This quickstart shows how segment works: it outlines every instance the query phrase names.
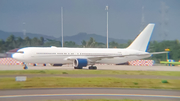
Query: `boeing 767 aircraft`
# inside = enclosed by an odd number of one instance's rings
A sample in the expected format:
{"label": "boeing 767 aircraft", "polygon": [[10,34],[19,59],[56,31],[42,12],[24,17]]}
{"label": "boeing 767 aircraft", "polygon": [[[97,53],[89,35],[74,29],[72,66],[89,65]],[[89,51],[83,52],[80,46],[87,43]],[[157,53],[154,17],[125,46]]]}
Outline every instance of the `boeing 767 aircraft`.
{"label": "boeing 767 aircraft", "polygon": [[149,53],[147,52],[147,48],[149,43],[152,32],[154,28],[155,24],[151,23],[146,26],[146,27],[137,37],[131,44],[131,45],[126,48],[122,49],[112,48],[77,48],[49,47],[28,47],[20,49],[15,53],[11,57],[19,61],[21,61],[27,63],[41,63],[60,64],[73,64],[74,69],[81,69],[84,67],[89,66],[89,69],[97,69],[97,67],[93,65],[97,64],[95,63],[110,64],[114,64],[123,63],[129,61],[146,58],[150,57],[153,54],[157,54],[166,53],[164,52],[159,52]]}

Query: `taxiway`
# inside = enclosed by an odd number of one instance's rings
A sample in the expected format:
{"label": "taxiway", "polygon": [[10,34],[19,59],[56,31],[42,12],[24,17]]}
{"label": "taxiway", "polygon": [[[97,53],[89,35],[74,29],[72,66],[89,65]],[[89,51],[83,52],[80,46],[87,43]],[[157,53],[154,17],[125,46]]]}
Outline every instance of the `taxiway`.
{"label": "taxiway", "polygon": [[49,88],[47,89],[31,89],[13,90],[0,90],[0,100],[3,101],[19,101],[24,100],[28,101],[41,100],[50,100],[69,99],[129,99],[154,100],[173,101],[179,101],[180,99],[180,91],[178,90],[166,90],[148,89],[131,89],[113,88]]}
{"label": "taxiway", "polygon": [[[99,70],[128,70],[143,71],[180,71],[180,67],[178,66],[134,66],[118,65],[95,65],[97,66]],[[34,66],[28,65],[28,69],[32,70],[36,70],[51,69],[59,69],[70,70],[74,69],[72,65],[56,66],[58,67],[48,66]],[[0,70],[23,70],[23,66],[19,65],[0,65]],[[85,69],[89,69],[86,67],[82,68]]]}

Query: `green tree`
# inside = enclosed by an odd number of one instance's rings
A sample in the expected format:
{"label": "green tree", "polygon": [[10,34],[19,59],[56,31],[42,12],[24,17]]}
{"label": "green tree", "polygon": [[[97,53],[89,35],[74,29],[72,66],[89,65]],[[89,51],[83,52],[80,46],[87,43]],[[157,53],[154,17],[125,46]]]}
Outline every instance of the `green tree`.
{"label": "green tree", "polygon": [[6,50],[5,45],[5,41],[1,39],[0,40],[0,52],[4,52]]}
{"label": "green tree", "polygon": [[24,40],[20,37],[17,37],[16,44],[16,48],[20,48],[23,47]]}
{"label": "green tree", "polygon": [[25,37],[24,41],[25,41],[24,45],[27,46],[31,46],[31,39],[29,37]]}
{"label": "green tree", "polygon": [[90,48],[97,47],[97,43],[94,38],[91,37],[89,40],[89,41],[86,42],[86,46],[84,47]]}
{"label": "green tree", "polygon": [[[59,41],[48,39],[46,39],[46,40],[42,37],[39,38],[35,37],[32,39],[28,37],[27,37],[24,39],[20,38],[22,37],[17,37],[17,39],[14,35],[10,35],[4,42],[4,40],[0,40],[0,52],[5,52],[9,50],[14,48],[18,48],[30,46],[38,46],[36,47],[43,46],[54,46],[61,47],[61,42]],[[165,40],[160,42],[156,41],[151,41],[149,45],[148,52],[159,52],[163,51],[167,48],[171,49],[170,50],[170,59],[172,59],[176,61],[180,60],[180,45],[179,40]],[[93,39],[95,38],[91,38],[88,40],[83,40],[81,43],[80,47],[88,48],[106,48],[106,44],[97,42]],[[126,43],[118,43],[113,41],[109,43],[109,47],[112,48],[116,47],[119,48],[125,48],[130,45],[132,41],[130,40]],[[152,59],[156,61],[157,64],[159,61],[166,60],[166,54],[156,54],[158,55],[154,55],[151,57],[147,59]],[[79,47],[75,42],[71,41],[65,41],[64,44],[65,47]]]}
{"label": "green tree", "polygon": [[117,48],[119,45],[117,42],[113,41],[109,43],[109,47],[112,48]]}
{"label": "green tree", "polygon": [[100,42],[96,42],[96,47],[101,48],[105,48],[107,46],[105,44]]}
{"label": "green tree", "polygon": [[40,37],[40,45],[44,45],[44,38],[42,37]]}
{"label": "green tree", "polygon": [[41,41],[36,37],[33,37],[35,38],[31,39],[32,43],[31,41],[32,46],[40,46],[41,45]]}
{"label": "green tree", "polygon": [[16,43],[15,36],[14,35],[10,35],[6,40],[7,45],[8,43],[8,48],[11,49],[15,48],[16,47]]}
{"label": "green tree", "polygon": [[64,47],[77,47],[79,45],[76,45],[76,43],[72,41],[65,41],[64,43]]}
{"label": "green tree", "polygon": [[61,47],[62,46],[60,41],[53,40],[49,39],[48,38],[46,44],[45,42],[43,46],[50,47],[50,46],[54,46]]}

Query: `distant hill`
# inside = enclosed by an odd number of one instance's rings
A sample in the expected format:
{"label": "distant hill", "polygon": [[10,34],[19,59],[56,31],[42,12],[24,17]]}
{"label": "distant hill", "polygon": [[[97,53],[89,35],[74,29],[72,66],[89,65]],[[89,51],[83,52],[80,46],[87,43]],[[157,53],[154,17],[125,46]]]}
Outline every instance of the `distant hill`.
{"label": "distant hill", "polygon": [[[90,38],[91,37],[92,37],[98,42],[106,43],[106,37],[99,35],[95,34],[79,33],[79,34],[71,36],[64,36],[64,41],[73,41],[77,43],[77,44],[81,44],[82,40],[89,40]],[[8,37],[12,34],[17,37],[21,37],[23,38],[24,36],[22,32],[7,32],[0,30],[0,39],[6,40],[7,38]],[[31,38],[36,37],[40,38],[38,37],[44,37],[46,39],[61,40],[61,37],[57,38],[51,36],[39,34],[31,33],[26,33],[26,37],[27,36]],[[120,43],[125,43],[129,40],[119,39],[109,38],[109,42],[114,41]]]}
{"label": "distant hill", "polygon": [[[21,37],[24,38],[23,32],[7,32],[0,30],[0,39],[6,40],[8,36],[9,37],[11,34],[17,37]],[[50,36],[38,34],[32,33],[26,33],[26,36],[31,37],[29,38],[39,37],[37,38],[42,37],[52,39],[57,39],[55,38]]]}
{"label": "distant hill", "polygon": [[[73,41],[77,43],[77,44],[81,44],[82,40],[89,40],[90,38],[91,37],[92,37],[98,42],[106,43],[106,37],[100,35],[94,34],[80,33],[79,34],[71,36],[64,36],[64,40],[67,41]],[[109,42],[114,41],[120,43],[125,43],[129,40],[119,39],[109,38]],[[61,36],[60,38],[57,39],[60,40],[61,40]]]}

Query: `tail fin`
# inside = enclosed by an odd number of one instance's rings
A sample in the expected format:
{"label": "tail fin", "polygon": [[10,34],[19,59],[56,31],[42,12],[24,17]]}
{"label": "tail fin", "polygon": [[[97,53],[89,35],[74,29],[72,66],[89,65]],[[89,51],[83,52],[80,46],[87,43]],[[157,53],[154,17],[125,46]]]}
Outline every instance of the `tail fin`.
{"label": "tail fin", "polygon": [[130,45],[130,46],[127,47],[127,49],[132,49],[142,51],[147,51],[147,47],[148,47],[151,36],[154,28],[155,24],[151,23],[149,24],[145,27],[145,28],[136,38]]}

